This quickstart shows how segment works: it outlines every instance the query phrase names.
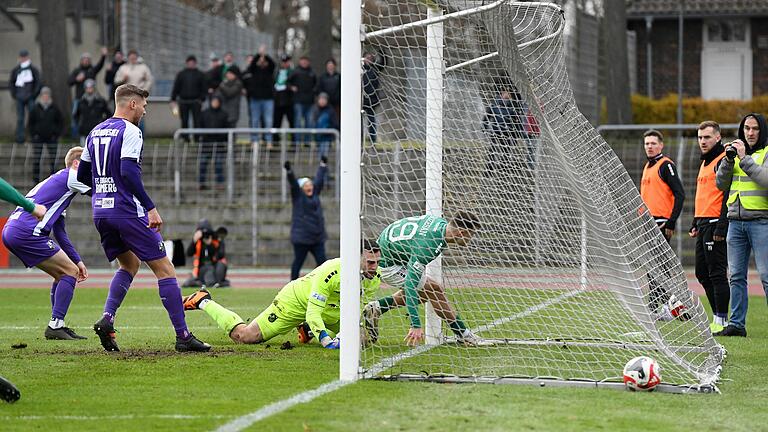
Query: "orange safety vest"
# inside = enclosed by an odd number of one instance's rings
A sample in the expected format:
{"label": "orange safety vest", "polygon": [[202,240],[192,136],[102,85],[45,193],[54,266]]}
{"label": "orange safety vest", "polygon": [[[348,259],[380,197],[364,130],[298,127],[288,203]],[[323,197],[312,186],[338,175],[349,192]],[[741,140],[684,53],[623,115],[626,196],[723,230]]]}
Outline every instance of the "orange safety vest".
{"label": "orange safety vest", "polygon": [[[199,273],[200,258],[202,250],[203,243],[202,239],[198,240],[195,246],[195,252],[193,262],[193,266],[192,273],[194,277],[198,277]],[[216,239],[212,240],[212,244],[218,252],[219,244],[219,240]],[[214,255],[212,258],[212,262],[215,263],[217,261],[217,257]]]}
{"label": "orange safety vest", "polygon": [[695,199],[695,218],[719,218],[722,206],[724,195],[716,186],[716,173],[714,169],[717,164],[725,155],[724,152],[719,155],[707,166],[705,166],[705,161],[702,161],[697,178],[697,185]]}
{"label": "orange safety vest", "polygon": [[662,217],[667,218],[671,217],[674,204],[674,196],[671,189],[660,177],[659,170],[664,162],[673,162],[668,157],[664,156],[651,167],[646,163],[644,167],[641,181],[640,192],[641,196],[647,207],[653,217]]}

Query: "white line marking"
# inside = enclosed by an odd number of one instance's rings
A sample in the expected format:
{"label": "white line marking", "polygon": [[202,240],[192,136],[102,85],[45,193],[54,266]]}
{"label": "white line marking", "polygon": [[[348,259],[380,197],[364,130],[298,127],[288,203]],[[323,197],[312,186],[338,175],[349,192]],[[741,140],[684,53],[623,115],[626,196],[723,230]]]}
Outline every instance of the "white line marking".
{"label": "white line marking", "polygon": [[174,414],[159,414],[151,415],[124,415],[102,416],[88,416],[66,415],[38,416],[39,415],[17,416],[8,416],[0,417],[1,421],[22,420],[77,420],[90,421],[113,420],[133,420],[153,418],[158,419],[185,420],[206,419],[225,419],[232,418],[232,415],[196,415]]}
{"label": "white line marking", "polygon": [[219,427],[215,432],[238,432],[248,427],[261,420],[286,410],[298,404],[309,402],[318,397],[334,391],[354,382],[355,381],[343,381],[337,380],[322,385],[318,388],[301,393],[287,399],[271,404],[251,413],[237,418],[226,424]]}
{"label": "white line marking", "polygon": [[[355,382],[356,381],[343,381],[338,380],[322,385],[315,389],[300,393],[288,399],[276,402],[251,413],[240,417],[218,428],[215,432],[239,432],[259,421],[286,410],[298,404],[309,402],[316,398]],[[496,320],[489,324],[479,327],[476,331],[484,331],[501,324],[525,317],[575,295],[580,294],[583,290],[568,292],[527,309],[514,315]],[[393,356],[383,360],[369,369],[363,377],[367,378],[374,376],[393,366],[401,361],[427,351],[440,345],[422,345],[404,353]]]}

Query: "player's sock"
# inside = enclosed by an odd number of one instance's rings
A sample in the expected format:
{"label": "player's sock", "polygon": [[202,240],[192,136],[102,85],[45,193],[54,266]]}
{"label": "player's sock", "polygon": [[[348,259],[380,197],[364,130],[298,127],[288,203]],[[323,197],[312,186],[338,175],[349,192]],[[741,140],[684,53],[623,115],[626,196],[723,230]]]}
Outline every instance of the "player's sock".
{"label": "player's sock", "polygon": [[63,319],[53,318],[53,316],[49,322],[48,327],[55,330],[60,328],[65,327],[65,322]]}
{"label": "player's sock", "polygon": [[382,298],[378,300],[379,304],[380,310],[382,314],[387,312],[391,309],[393,309],[397,307],[396,302],[393,296],[388,296]]}
{"label": "player's sock", "polygon": [[457,336],[461,336],[467,328],[465,324],[461,318],[457,315],[456,320],[452,322],[448,322],[448,324],[450,328]]}
{"label": "player's sock", "polygon": [[58,282],[56,281],[55,280],[52,284],[50,292],[51,309],[52,311],[55,303],[55,295],[56,289]]}
{"label": "player's sock", "polygon": [[200,304],[200,309],[204,310],[217,324],[217,325],[229,335],[236,326],[245,322],[243,320],[239,315],[234,312],[229,310],[212,300],[203,300]]}
{"label": "player's sock", "polygon": [[107,299],[104,308],[104,315],[107,316],[110,322],[114,322],[114,317],[118,308],[119,308],[124,299],[133,280],[133,276],[128,272],[123,269],[119,269],[115,274],[111,282]]}
{"label": "player's sock", "polygon": [[727,313],[717,313],[715,316],[715,322],[719,325],[723,326],[727,326],[728,321],[727,320]]}
{"label": "player's sock", "polygon": [[74,277],[68,275],[64,275],[60,279],[55,290],[54,303],[52,314],[53,319],[54,318],[63,320],[67,312],[73,297],[76,281]]}
{"label": "player's sock", "polygon": [[184,339],[189,338],[190,334],[186,324],[181,296],[181,291],[179,287],[178,282],[175,278],[158,279],[159,292],[161,299],[176,332],[177,337]]}

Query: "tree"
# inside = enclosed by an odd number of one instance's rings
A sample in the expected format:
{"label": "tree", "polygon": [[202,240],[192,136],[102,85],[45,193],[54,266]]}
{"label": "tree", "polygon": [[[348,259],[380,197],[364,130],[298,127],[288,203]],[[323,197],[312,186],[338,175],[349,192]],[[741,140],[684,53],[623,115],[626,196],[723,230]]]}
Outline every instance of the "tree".
{"label": "tree", "polygon": [[600,58],[600,64],[603,70],[602,76],[604,80],[603,87],[607,105],[608,123],[613,124],[625,124],[632,123],[632,119],[627,52],[626,23],[626,3],[622,1],[604,1],[601,33],[602,40]]}
{"label": "tree", "polygon": [[[71,94],[67,81],[69,72],[68,67],[68,49],[67,45],[68,39],[66,26],[67,8],[67,2],[58,0],[39,0],[37,18],[39,46],[40,46],[42,82],[51,88],[53,100],[61,109],[66,118],[70,118]],[[64,124],[70,124],[67,120]]]}
{"label": "tree", "polygon": [[321,73],[324,69],[324,65],[327,59],[331,57],[333,44],[332,36],[333,18],[333,14],[331,0],[309,0],[310,12],[308,27],[308,34],[312,36],[307,38],[308,52],[313,67],[317,73]]}

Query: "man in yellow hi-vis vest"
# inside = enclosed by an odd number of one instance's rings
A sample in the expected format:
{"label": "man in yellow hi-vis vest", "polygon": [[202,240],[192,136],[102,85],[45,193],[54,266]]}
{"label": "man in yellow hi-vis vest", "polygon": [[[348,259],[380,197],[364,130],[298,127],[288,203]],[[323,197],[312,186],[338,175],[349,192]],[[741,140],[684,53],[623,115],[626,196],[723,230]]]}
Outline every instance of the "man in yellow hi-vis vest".
{"label": "man in yellow hi-vis vest", "polygon": [[714,336],[746,336],[746,319],[748,303],[747,286],[747,273],[750,255],[753,251],[764,290],[768,293],[768,166],[764,165],[768,151],[766,145],[768,130],[765,119],[761,114],[751,113],[742,119],[738,134],[739,138],[726,145],[726,155],[717,172],[716,179],[717,188],[723,191],[729,190],[727,199],[729,226],[726,240],[731,292],[731,316],[727,327]]}

